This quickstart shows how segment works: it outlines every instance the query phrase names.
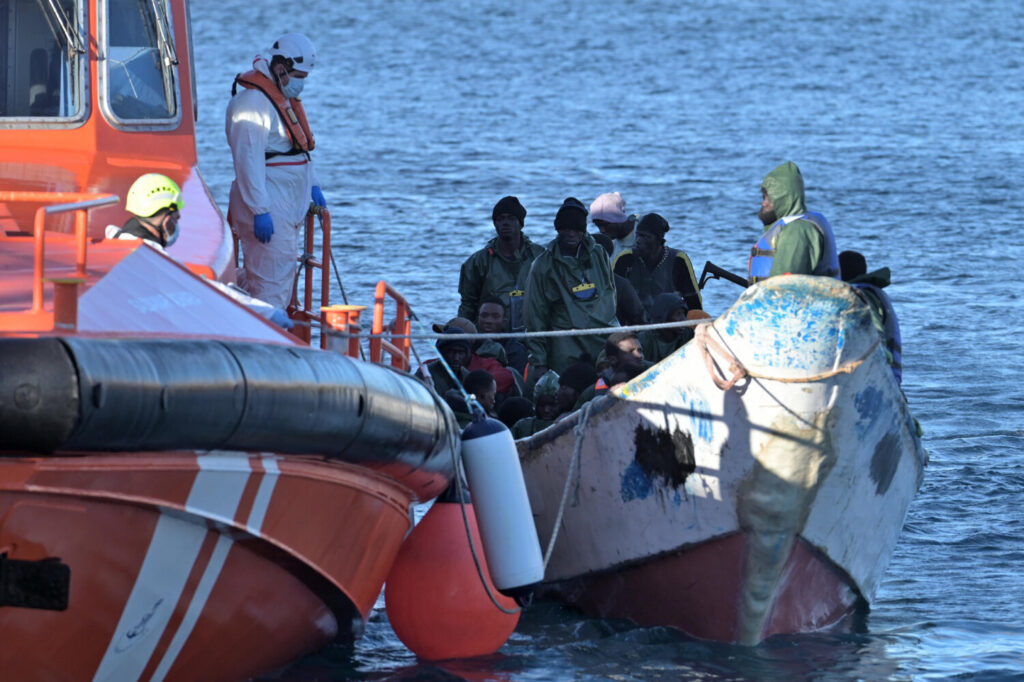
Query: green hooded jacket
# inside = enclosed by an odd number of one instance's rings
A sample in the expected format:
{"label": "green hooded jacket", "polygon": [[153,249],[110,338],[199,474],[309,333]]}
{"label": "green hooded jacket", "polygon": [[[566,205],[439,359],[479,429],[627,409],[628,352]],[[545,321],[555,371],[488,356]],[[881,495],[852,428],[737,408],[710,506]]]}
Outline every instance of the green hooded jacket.
{"label": "green hooded jacket", "polygon": [[[779,236],[770,276],[785,274],[813,274],[823,256],[825,248],[824,238],[812,222],[805,220],[796,220],[786,226]],[[763,179],[761,187],[773,204],[777,219],[806,212],[804,184],[800,170],[794,162],[787,161],[774,169]],[[769,223],[765,231],[772,227]]]}
{"label": "green hooded jacket", "polygon": [[[527,331],[569,330],[616,326],[616,288],[606,251],[589,234],[585,233],[578,252],[579,258],[562,255],[555,239],[550,242],[535,260],[526,279],[524,311],[524,319]],[[525,340],[532,366],[543,365],[560,373],[588,353],[592,363],[604,347],[604,337],[599,335],[532,338]],[[589,299],[583,300],[572,290],[582,286],[593,292]]]}
{"label": "green hooded jacket", "polygon": [[498,237],[492,238],[485,247],[472,254],[462,265],[460,270],[459,291],[461,298],[458,315],[476,323],[478,311],[481,301],[490,296],[496,296],[504,302],[507,310],[511,311],[511,292],[517,290],[517,283],[520,279],[521,271],[528,270],[531,262],[543,251],[542,247],[533,242],[523,233],[519,249],[511,261],[500,252]]}

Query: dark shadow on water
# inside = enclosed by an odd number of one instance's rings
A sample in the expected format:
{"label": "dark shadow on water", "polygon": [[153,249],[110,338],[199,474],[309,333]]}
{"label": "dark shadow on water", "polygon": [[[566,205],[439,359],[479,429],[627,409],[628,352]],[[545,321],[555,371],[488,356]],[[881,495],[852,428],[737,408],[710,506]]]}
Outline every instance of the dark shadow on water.
{"label": "dark shadow on water", "polygon": [[395,637],[385,619],[374,613],[366,637],[355,644],[335,644],[275,674],[258,678],[263,681],[328,682],[339,680],[447,680],[488,681],[591,679],[648,680],[712,679],[717,680],[850,680],[907,678],[906,663],[891,659],[886,650],[896,636],[871,635],[861,630],[852,634],[825,633],[772,637],[755,648],[699,641],[665,627],[641,628],[623,620],[588,618],[571,608],[543,601],[526,610],[515,633],[497,654],[470,659],[436,662],[418,661]]}

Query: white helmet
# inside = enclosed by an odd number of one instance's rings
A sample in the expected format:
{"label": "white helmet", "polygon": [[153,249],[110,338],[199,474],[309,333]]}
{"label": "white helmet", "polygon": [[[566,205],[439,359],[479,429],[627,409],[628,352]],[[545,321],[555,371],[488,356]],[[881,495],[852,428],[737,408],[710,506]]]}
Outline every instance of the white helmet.
{"label": "white helmet", "polygon": [[288,33],[281,36],[274,42],[270,51],[271,56],[280,56],[292,62],[286,65],[289,70],[303,71],[308,73],[313,70],[316,60],[316,53],[313,44],[304,34],[296,33]]}

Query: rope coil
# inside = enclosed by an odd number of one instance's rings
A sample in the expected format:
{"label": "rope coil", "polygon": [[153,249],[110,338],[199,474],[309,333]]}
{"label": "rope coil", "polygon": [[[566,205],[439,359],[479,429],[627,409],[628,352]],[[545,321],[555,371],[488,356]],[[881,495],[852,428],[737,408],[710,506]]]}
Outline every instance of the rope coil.
{"label": "rope coil", "polygon": [[[709,335],[713,325],[705,322],[695,330],[695,338],[710,376],[714,382],[721,390],[726,391],[733,387],[740,379],[746,377],[785,383],[810,383],[830,378],[839,374],[850,374],[868,359],[879,346],[881,339],[877,339],[861,357],[826,372],[800,377],[780,377],[759,373],[749,369],[730,351],[721,343]],[[730,361],[728,370],[732,377],[726,378],[725,373],[715,363],[711,350]],[[716,328],[715,333],[722,337]]]}

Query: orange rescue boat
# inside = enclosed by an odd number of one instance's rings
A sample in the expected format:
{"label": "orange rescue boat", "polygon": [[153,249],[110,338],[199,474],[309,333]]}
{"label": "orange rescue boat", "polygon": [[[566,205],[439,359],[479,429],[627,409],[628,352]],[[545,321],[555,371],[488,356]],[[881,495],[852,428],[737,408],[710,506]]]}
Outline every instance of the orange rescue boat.
{"label": "orange rescue boat", "polygon": [[[401,347],[375,340],[370,363],[307,345],[309,320],[330,321],[313,303],[314,273],[308,269],[289,311],[303,333],[292,335],[246,309],[203,280],[234,281],[233,238],[196,165],[195,91],[187,1],[9,0],[0,20],[0,218],[0,641],[0,671],[9,679],[237,679],[265,673],[333,640],[359,635],[411,523],[411,506],[443,492],[453,474],[454,416],[418,381],[381,363],[384,349],[395,353],[391,365],[408,366]],[[156,171],[172,177],[185,193],[181,238],[164,254],[137,241],[104,241],[104,228],[128,218],[120,200],[138,175]],[[306,260],[305,268],[320,266],[320,304],[328,306],[329,214],[323,213],[324,256]],[[374,320],[382,328],[384,285]],[[309,217],[306,251],[312,251],[313,217]],[[343,325],[353,320],[348,308],[340,313]]]}

